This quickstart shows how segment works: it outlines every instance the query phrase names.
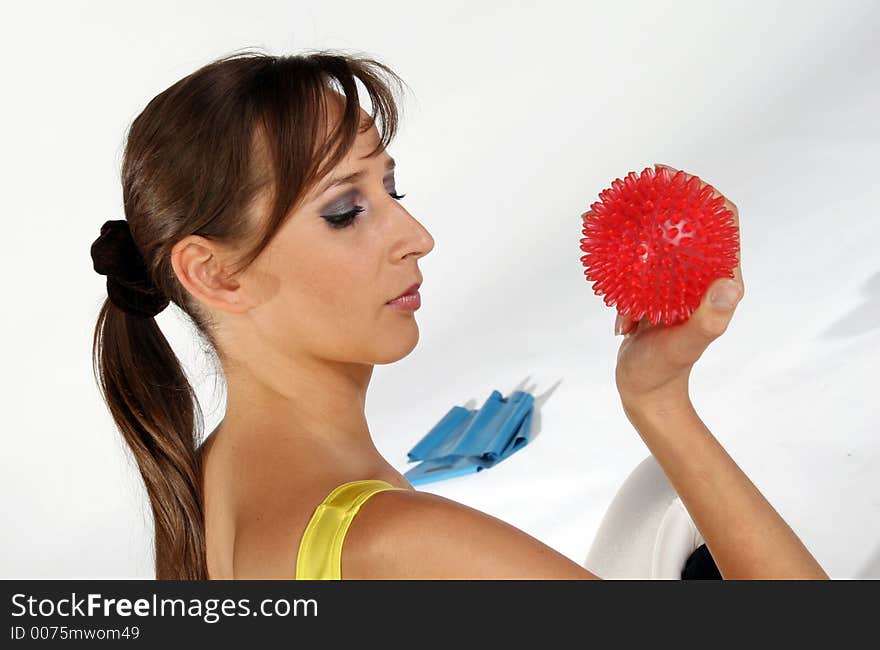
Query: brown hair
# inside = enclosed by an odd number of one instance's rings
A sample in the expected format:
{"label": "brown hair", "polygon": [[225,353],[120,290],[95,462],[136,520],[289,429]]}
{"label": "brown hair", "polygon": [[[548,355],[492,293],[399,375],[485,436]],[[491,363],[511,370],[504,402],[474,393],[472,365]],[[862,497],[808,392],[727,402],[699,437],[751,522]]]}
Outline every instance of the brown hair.
{"label": "brown hair", "polygon": [[[174,243],[191,234],[246,248],[235,274],[255,260],[309,189],[339,163],[354,144],[361,122],[356,80],[360,80],[372,100],[371,120],[361,131],[381,122],[381,137],[373,155],[385,148],[397,132],[398,108],[389,80],[401,85],[403,81],[388,67],[374,59],[333,50],[309,50],[297,55],[275,56],[248,49],[213,60],[154,97],[132,123],[127,137],[121,173],[125,216],[135,243],[142,254],[156,286],[189,317],[220,359],[209,319],[175,277],[169,256]],[[203,433],[203,415],[183,368],[155,320],[126,313],[107,299],[100,309],[94,333],[92,357],[96,380],[113,418],[136,461],[147,490],[154,517],[156,579],[207,579],[200,440]],[[328,137],[322,137],[327,121],[325,89],[339,85],[345,100],[338,125]],[[270,187],[274,200],[268,215],[254,222],[246,217],[247,208],[263,188]]]}

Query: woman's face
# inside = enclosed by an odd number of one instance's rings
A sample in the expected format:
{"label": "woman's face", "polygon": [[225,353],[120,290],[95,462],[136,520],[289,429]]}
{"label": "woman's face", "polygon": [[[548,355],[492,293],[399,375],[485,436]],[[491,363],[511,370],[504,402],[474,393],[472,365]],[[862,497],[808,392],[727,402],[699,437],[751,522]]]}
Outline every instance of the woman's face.
{"label": "woman's face", "polygon": [[[250,268],[244,270],[254,307],[246,313],[248,330],[258,338],[261,354],[281,354],[296,360],[304,355],[343,362],[386,364],[406,356],[417,345],[419,333],[414,312],[398,310],[386,304],[423,279],[417,261],[433,249],[433,237],[394,196],[407,192],[396,185],[392,157],[384,150],[371,158],[362,158],[377,145],[379,138],[376,126],[360,134],[348,156],[315,186]],[[362,174],[347,183],[329,186],[332,180],[354,173]],[[256,214],[266,214],[267,203],[259,203]],[[345,216],[359,207],[363,211]]]}

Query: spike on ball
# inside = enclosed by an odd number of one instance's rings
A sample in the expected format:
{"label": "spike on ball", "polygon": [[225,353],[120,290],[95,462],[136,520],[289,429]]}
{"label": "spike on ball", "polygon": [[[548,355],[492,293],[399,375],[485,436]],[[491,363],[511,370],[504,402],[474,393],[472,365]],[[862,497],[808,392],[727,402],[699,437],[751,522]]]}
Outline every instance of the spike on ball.
{"label": "spike on ball", "polygon": [[582,261],[586,279],[593,283],[593,293],[604,297],[605,304],[637,321],[647,317],[652,326],[659,323],[672,324],[687,320],[699,305],[709,284],[721,277],[733,278],[739,249],[738,230],[733,213],[725,207],[723,197],[715,195],[712,186],[702,184],[699,177],[662,168],[658,172],[649,166],[638,175],[632,171],[623,179],[615,179],[583,216]]}

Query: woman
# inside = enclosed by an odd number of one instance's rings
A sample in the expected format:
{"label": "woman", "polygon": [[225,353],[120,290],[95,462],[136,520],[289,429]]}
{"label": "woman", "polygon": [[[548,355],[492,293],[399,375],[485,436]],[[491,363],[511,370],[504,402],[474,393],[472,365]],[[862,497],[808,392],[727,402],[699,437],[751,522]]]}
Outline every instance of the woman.
{"label": "woman", "polygon": [[[416,490],[375,449],[363,407],[373,367],[404,358],[417,344],[418,260],[433,249],[433,237],[399,202],[388,145],[397,128],[397,108],[389,81],[402,82],[389,68],[374,60],[325,51],[282,57],[246,52],[223,57],[185,77],[154,98],[130,126],[122,170],[125,219],[107,222],[91,250],[96,271],[107,275],[108,296],[97,320],[93,351],[97,375],[109,409],[138,462],[151,501],[155,522],[156,576],[160,579],[345,578],[349,579],[538,578],[597,578],[595,574],[509,524],[451,500]],[[820,566],[700,421],[688,397],[688,373],[707,345],[724,331],[744,290],[739,267],[734,281],[716,280],[694,317],[678,327],[654,327],[619,319],[615,327],[623,336],[615,377],[625,413],[665,472],[702,534],[725,578],[827,578]],[[222,422],[200,445],[201,415],[190,383],[153,317],[171,302],[186,312],[216,355],[227,383],[227,408]],[[360,109],[355,81],[359,79],[371,97],[372,116]]]}

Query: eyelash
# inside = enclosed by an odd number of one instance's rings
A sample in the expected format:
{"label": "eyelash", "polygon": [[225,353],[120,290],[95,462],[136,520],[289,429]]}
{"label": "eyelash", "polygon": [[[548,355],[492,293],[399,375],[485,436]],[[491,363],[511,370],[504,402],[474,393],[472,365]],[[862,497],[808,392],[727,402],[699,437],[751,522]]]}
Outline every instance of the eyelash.
{"label": "eyelash", "polygon": [[[356,219],[357,215],[366,209],[356,205],[355,208],[347,212],[336,215],[321,215],[333,229],[342,229],[356,224]],[[406,194],[399,195],[395,193],[388,193],[394,198],[398,200],[404,198]]]}

